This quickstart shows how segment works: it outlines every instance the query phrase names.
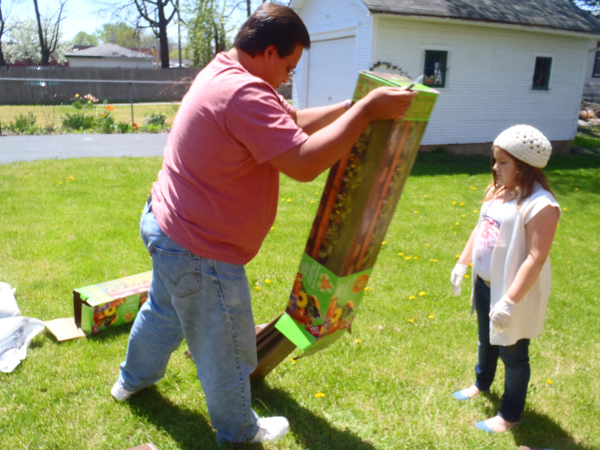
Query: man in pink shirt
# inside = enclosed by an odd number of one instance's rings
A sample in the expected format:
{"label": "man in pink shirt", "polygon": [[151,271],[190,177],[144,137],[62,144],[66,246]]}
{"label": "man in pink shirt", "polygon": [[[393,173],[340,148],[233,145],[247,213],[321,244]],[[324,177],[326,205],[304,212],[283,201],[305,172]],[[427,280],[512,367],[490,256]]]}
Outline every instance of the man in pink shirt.
{"label": "man in pink shirt", "polygon": [[285,417],[258,418],[252,409],[249,376],[257,366],[256,338],[248,284],[244,267],[257,253],[276,217],[280,171],[297,181],[311,181],[346,154],[371,121],[400,118],[407,109],[415,94],[402,89],[380,87],[350,108],[349,102],[299,111],[294,110],[275,90],[290,76],[306,48],[310,48],[310,37],[300,18],[290,8],[265,2],[242,26],[230,51],[219,55],[199,74],[183,100],[174,122],[164,154],[164,163],[141,218],[141,235],[153,261],[153,279],[148,301],[142,307],[131,331],[126,359],[111,393],[119,402],[161,379],[171,354],[185,338],[198,370],[212,424],[220,441],[239,442],[266,442],[282,439],[290,427]]}

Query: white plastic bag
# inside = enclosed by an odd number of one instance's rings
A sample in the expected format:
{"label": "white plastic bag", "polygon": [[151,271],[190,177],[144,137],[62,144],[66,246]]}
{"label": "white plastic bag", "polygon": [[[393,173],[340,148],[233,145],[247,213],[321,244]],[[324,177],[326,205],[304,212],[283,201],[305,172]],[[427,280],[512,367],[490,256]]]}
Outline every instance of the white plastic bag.
{"label": "white plastic bag", "polygon": [[44,323],[38,319],[26,317],[10,317],[6,318],[0,318],[0,371],[5,373],[12,372],[19,363],[26,358],[27,348],[32,339],[41,331],[45,328]]}
{"label": "white plastic bag", "polygon": [[0,318],[13,317],[20,316],[21,314],[14,296],[15,289],[8,283],[0,282]]}

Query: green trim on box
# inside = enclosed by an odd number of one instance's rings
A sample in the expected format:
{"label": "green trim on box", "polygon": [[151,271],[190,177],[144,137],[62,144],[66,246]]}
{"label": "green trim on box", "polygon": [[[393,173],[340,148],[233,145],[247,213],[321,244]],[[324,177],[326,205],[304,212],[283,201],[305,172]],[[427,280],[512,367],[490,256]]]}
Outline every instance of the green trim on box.
{"label": "green trim on box", "polygon": [[298,325],[287,313],[284,313],[274,326],[285,335],[290,341],[303,350],[313,344],[316,338],[300,327]]}

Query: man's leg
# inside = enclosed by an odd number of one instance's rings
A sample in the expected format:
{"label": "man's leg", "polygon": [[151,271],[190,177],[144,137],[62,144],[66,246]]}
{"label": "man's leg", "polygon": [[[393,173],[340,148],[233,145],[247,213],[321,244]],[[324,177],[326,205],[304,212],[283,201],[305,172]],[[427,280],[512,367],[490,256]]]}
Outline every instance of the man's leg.
{"label": "man's leg", "polygon": [[[172,304],[171,296],[163,281],[163,275],[164,269],[160,267],[160,261],[153,259],[153,276],[148,298],[140,310],[132,328],[130,335],[126,359],[121,365],[121,372],[118,383],[127,391],[133,392],[155,383],[163,377],[171,354],[180,344],[183,338],[183,334],[178,316]],[[153,214],[146,205],[140,224],[143,241],[151,254],[161,247],[165,252],[172,246],[172,242],[159,228]],[[181,270],[182,266],[168,269]]]}
{"label": "man's leg", "polygon": [[247,278],[243,266],[201,258],[202,290],[198,295],[185,296],[175,294],[174,302],[184,330],[188,347],[197,365],[198,375],[203,387],[212,424],[217,430],[217,439],[233,442],[243,442],[252,438],[258,430],[256,416],[251,407],[251,398],[249,376],[257,367],[256,337]]}

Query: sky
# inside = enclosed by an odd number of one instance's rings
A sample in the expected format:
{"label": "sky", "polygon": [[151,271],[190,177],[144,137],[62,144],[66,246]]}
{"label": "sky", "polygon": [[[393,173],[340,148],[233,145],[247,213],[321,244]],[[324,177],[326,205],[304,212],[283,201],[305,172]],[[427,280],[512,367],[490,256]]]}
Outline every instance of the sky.
{"label": "sky", "polygon": [[[115,19],[111,19],[110,14],[104,15],[98,13],[98,6],[102,4],[102,1],[92,0],[68,0],[63,15],[64,19],[61,26],[63,40],[71,40],[78,32],[82,31],[91,34],[105,23],[114,23]],[[17,19],[21,20],[30,18],[35,19],[33,0],[12,0],[12,6],[10,19]],[[59,0],[38,0],[38,3],[41,15],[52,15],[58,10],[59,4]],[[169,35],[175,39],[177,35],[177,25],[171,25],[168,30]],[[3,12],[7,11],[10,4],[11,0],[4,0],[2,3]],[[242,16],[239,21],[243,21],[244,17]]]}

